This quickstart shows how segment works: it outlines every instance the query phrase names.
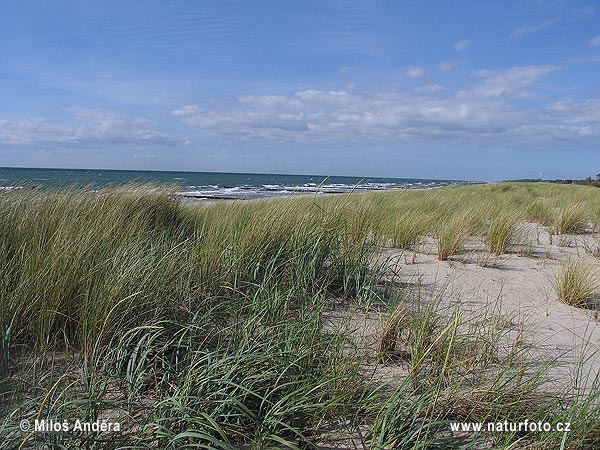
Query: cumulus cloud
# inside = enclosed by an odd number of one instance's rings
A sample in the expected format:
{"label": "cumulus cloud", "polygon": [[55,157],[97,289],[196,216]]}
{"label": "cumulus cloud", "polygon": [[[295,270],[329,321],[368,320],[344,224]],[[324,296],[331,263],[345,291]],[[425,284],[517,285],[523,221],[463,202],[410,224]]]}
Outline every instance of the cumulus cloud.
{"label": "cumulus cloud", "polygon": [[455,43],[454,46],[455,51],[460,52],[461,52],[467,49],[467,47],[471,44],[471,40],[470,40],[464,39],[466,40],[461,40]]}
{"label": "cumulus cloud", "polygon": [[588,46],[591,47],[600,47],[600,35],[597,36],[593,38],[588,42]]}
{"label": "cumulus cloud", "polygon": [[405,73],[408,77],[413,78],[415,78],[422,77],[425,73],[424,69],[420,67],[413,66],[409,66],[406,71]]}
{"label": "cumulus cloud", "polygon": [[540,113],[540,120],[529,123],[524,123],[517,131],[520,135],[536,136],[538,140],[544,140],[554,142],[571,142],[575,140],[584,140],[598,143],[600,139],[600,97],[578,102],[570,97],[547,105]]}
{"label": "cumulus cloud", "polygon": [[52,122],[44,118],[37,117],[6,120],[0,119],[0,143],[11,145],[27,145],[38,144],[71,146],[81,144],[107,144],[140,145],[158,144],[167,145],[176,143],[175,139],[159,131],[156,123],[146,118],[134,117],[107,110],[83,108],[70,108],[66,110],[78,119],[75,124]]}
{"label": "cumulus cloud", "polygon": [[523,98],[532,95],[523,89],[534,83],[552,72],[558,70],[558,66],[544,65],[539,66],[520,66],[514,67],[501,71],[492,71],[482,70],[475,74],[484,80],[470,89],[461,92],[459,96],[493,97],[510,96]]}
{"label": "cumulus cloud", "polygon": [[524,27],[513,30],[510,36],[513,39],[519,38],[525,35],[530,34],[534,34],[550,27],[557,22],[553,19],[549,19],[534,25]]}
{"label": "cumulus cloud", "polygon": [[226,133],[277,141],[286,140],[309,141],[313,140],[392,139],[401,139],[413,136],[439,136],[443,135],[496,132],[512,125],[500,119],[504,114],[500,105],[488,101],[467,103],[454,99],[442,99],[403,93],[377,92],[352,93],[344,91],[307,90],[284,96],[241,96],[235,104],[218,110],[200,108],[195,112],[182,117],[187,124]]}
{"label": "cumulus cloud", "polygon": [[567,98],[557,102],[547,105],[547,110],[557,119],[562,123],[573,128],[579,134],[583,136],[600,136],[600,98],[594,98],[582,101],[577,101],[571,98]]}
{"label": "cumulus cloud", "polygon": [[8,120],[0,119],[0,143],[13,145],[26,144],[30,144],[36,142],[46,142],[55,141],[64,142],[74,139],[75,132],[67,127],[59,124],[49,122],[42,118],[34,117],[32,118],[23,118]]}
{"label": "cumulus cloud", "polygon": [[477,74],[482,78],[482,82],[453,96],[443,95],[441,86],[432,85],[413,92],[383,91],[306,90],[283,95],[246,95],[231,99],[199,105],[186,105],[172,112],[189,125],[221,134],[276,143],[290,141],[306,143],[324,141],[347,142],[437,140],[448,142],[493,142],[505,144],[510,141],[522,143],[524,139],[536,141],[559,135],[565,139],[597,137],[600,100],[578,103],[571,100],[538,107],[518,107],[510,101],[525,94],[524,88],[556,69],[549,66],[515,67],[499,72],[484,72]]}

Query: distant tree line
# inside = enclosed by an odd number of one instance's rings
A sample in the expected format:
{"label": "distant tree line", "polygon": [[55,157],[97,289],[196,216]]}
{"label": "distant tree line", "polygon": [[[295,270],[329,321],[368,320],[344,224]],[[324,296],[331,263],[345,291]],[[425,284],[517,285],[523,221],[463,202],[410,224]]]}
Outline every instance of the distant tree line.
{"label": "distant tree line", "polygon": [[595,175],[595,180],[590,177],[588,177],[577,183],[580,184],[586,184],[595,186],[600,187],[600,173],[599,173]]}
{"label": "distant tree line", "polygon": [[521,179],[511,180],[509,181],[530,182],[545,182],[561,184],[573,184],[590,185],[600,187],[600,173],[596,174],[595,179],[589,176],[582,180],[564,179],[545,180],[539,179]]}

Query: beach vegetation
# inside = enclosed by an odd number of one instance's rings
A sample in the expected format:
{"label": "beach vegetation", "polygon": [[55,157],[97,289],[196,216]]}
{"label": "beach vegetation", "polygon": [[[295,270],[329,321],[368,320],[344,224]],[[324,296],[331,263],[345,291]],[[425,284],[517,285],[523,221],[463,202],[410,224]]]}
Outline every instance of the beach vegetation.
{"label": "beach vegetation", "polygon": [[520,217],[513,213],[508,212],[496,216],[491,219],[489,225],[485,239],[487,250],[491,253],[498,256],[506,252],[513,241],[514,242],[517,236],[519,221]]}
{"label": "beach vegetation", "polygon": [[569,258],[562,263],[560,271],[555,276],[553,286],[554,290],[560,301],[571,306],[585,307],[592,298],[598,285],[596,279],[597,275],[593,272],[593,266],[587,261],[577,258]]}
{"label": "beach vegetation", "polygon": [[[570,390],[546,391],[551,362],[530,361],[517,318],[500,317],[494,304],[477,312],[443,304],[441,292],[407,293],[390,271],[382,246],[430,252],[443,260],[460,253],[466,238],[484,236],[489,255],[505,253],[515,237],[521,218],[533,219],[531,204],[539,200],[548,211],[559,211],[567,205],[596,205],[591,187],[516,182],[422,190],[197,204],[183,202],[172,186],[132,185],[101,189],[74,188],[46,189],[29,187],[0,193],[0,448],[127,448],[304,449],[356,445],[360,448],[559,448],[565,437],[556,433],[454,433],[449,424],[458,421],[486,422],[534,418],[551,422],[572,421],[566,448],[595,448],[598,434],[600,389],[592,383],[583,399]],[[583,306],[593,294],[592,272],[575,259],[565,264],[554,285],[560,300]],[[19,424],[44,419],[119,422],[121,432],[96,431],[24,432]],[[350,325],[371,315],[383,316],[383,326],[371,344],[363,344],[335,318],[345,314]]]}
{"label": "beach vegetation", "polygon": [[461,250],[465,239],[468,236],[472,226],[472,216],[468,214],[457,216],[452,216],[448,218],[442,218],[438,223],[435,232],[437,243],[438,259],[444,261]]}
{"label": "beach vegetation", "polygon": [[588,214],[586,211],[584,206],[580,203],[575,203],[573,204],[568,204],[561,207],[558,212],[555,221],[555,227],[558,232],[564,234],[575,234],[584,232],[588,224]]}

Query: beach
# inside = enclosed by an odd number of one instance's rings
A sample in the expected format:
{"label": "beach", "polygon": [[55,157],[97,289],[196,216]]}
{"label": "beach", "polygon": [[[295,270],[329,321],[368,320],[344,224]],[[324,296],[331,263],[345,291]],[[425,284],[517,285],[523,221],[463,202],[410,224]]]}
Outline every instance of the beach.
{"label": "beach", "polygon": [[591,0],[486,2],[237,1],[2,2],[0,20],[0,450],[585,450],[600,449],[600,92],[599,5]]}
{"label": "beach", "polygon": [[[1,364],[0,433],[5,448],[46,445],[51,440],[76,447],[85,442],[102,442],[103,448],[148,447],[379,449],[469,445],[473,448],[560,448],[593,448],[598,442],[597,425],[600,421],[598,287],[600,204],[597,187],[543,183],[496,183],[492,184],[446,186],[433,189],[299,196],[247,202],[183,202],[171,185],[127,185],[116,188],[25,188],[0,192],[2,277],[0,297]],[[533,422],[545,425],[540,429],[491,431],[488,424]],[[43,432],[24,433],[22,424],[33,426],[45,417]],[[464,424],[482,424],[483,430],[464,432]],[[62,422],[60,435],[51,430]],[[569,422],[569,432],[557,428]]]}

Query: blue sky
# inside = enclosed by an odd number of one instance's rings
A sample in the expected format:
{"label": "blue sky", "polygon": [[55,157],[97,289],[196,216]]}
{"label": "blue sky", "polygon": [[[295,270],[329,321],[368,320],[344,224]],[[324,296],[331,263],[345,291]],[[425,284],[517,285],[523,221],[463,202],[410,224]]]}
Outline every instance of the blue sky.
{"label": "blue sky", "polygon": [[475,180],[537,177],[542,170],[545,178],[583,177],[600,172],[600,3],[592,1],[314,1],[276,1],[238,2],[204,1],[29,1],[0,3],[0,166],[184,170],[471,179]]}

